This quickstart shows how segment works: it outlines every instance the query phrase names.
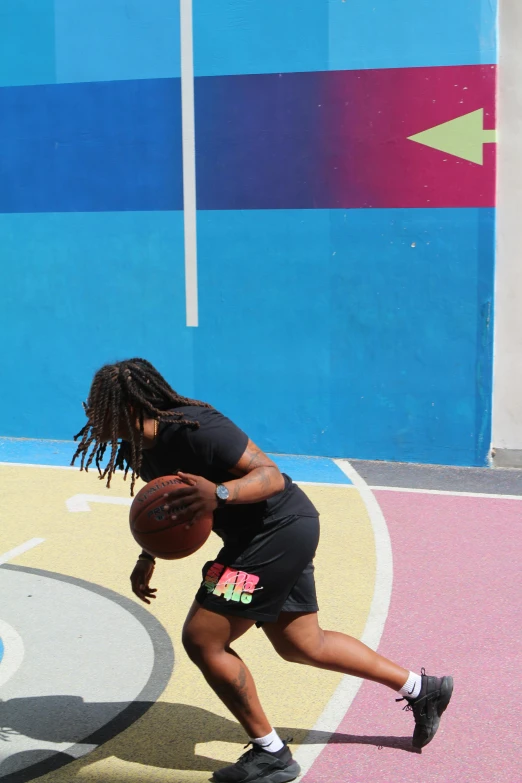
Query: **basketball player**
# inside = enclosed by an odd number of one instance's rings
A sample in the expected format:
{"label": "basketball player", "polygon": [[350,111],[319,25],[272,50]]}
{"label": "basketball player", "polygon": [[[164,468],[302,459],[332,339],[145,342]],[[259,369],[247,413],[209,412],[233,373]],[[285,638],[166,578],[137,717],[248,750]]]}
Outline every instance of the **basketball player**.
{"label": "basketball player", "polygon": [[[148,361],[132,359],[103,367],[95,374],[85,408],[88,421],[76,437],[80,442],[72,462],[81,456],[81,470],[95,462],[108,487],[115,469],[131,471],[131,495],[138,476],[145,480],[177,474],[186,484],[168,493],[164,505],[174,520],[190,524],[197,516],[213,512],[215,532],[224,543],[215,560],[204,565],[201,583],[184,625],[183,642],[186,652],[214,691],[243,727],[252,747],[235,764],[213,773],[216,783],[282,783],[295,779],[301,772],[286,742],[281,739],[265,715],[250,671],[230,645],[255,625],[261,627],[278,654],[288,661],[326,669],[381,683],[404,698],[414,717],[413,747],[422,748],[432,740],[453,692],[453,678],[414,673],[381,656],[356,639],[339,632],[323,630],[318,621],[313,561],[319,538],[318,512],[304,493],[237,426],[206,403],[181,397]],[[132,572],[131,583],[134,593],[148,605],[157,591],[150,586],[155,560],[148,552],[142,551]],[[109,444],[110,448],[107,466],[101,464]]]}

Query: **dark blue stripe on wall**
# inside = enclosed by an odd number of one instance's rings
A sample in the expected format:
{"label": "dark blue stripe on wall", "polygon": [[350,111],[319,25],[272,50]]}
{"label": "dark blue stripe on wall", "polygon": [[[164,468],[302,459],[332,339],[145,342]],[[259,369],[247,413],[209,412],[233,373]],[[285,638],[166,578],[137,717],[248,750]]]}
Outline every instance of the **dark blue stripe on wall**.
{"label": "dark blue stripe on wall", "polygon": [[202,210],[221,209],[308,209],[335,206],[328,202],[329,181],[326,162],[329,153],[334,157],[324,130],[325,123],[320,110],[325,84],[331,74],[319,72],[300,74],[270,74],[247,76],[198,78],[195,82],[195,93],[198,208]]}
{"label": "dark blue stripe on wall", "polygon": [[56,212],[170,210],[183,209],[180,79],[145,80],[0,88],[0,212]]}

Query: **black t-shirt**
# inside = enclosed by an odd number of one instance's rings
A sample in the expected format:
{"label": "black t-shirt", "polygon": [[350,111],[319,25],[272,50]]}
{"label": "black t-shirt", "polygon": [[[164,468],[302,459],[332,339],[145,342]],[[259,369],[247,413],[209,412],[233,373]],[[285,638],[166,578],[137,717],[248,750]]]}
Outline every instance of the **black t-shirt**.
{"label": "black t-shirt", "polygon": [[[229,470],[237,464],[247,447],[248,436],[231,421],[214,409],[197,406],[183,406],[172,409],[182,414],[186,420],[199,422],[199,429],[193,429],[181,423],[164,421],[160,422],[157,441],[153,448],[142,451],[141,477],[147,482],[155,478],[174,474],[178,471],[199,475],[217,484],[237,479]],[[276,526],[292,516],[318,516],[318,512],[305,494],[292,481],[287,475],[283,474],[286,488],[266,501],[250,504],[227,505],[214,511],[214,531],[225,540],[248,540],[265,528]]]}

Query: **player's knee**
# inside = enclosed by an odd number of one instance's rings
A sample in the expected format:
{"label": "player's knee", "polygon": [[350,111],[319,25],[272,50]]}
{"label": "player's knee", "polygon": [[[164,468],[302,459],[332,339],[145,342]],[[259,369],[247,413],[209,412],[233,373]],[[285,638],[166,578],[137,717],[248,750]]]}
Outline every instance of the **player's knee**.
{"label": "player's knee", "polygon": [[190,628],[184,628],[182,634],[182,643],[186,653],[193,663],[198,664],[202,662],[205,656],[205,651],[206,647],[205,640],[200,635],[196,633]]}
{"label": "player's knee", "polygon": [[223,652],[223,647],[215,640],[209,638],[207,634],[201,634],[199,631],[191,629],[190,626],[185,628],[182,633],[182,644],[190,660],[200,668],[204,668],[215,656]]}

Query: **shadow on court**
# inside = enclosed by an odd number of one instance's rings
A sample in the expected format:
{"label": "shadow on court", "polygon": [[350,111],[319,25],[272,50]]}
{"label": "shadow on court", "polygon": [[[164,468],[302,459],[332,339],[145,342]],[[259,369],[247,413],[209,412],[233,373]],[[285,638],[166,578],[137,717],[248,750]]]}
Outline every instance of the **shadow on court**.
{"label": "shadow on court", "polygon": [[[77,696],[60,695],[55,696],[16,698],[0,703],[0,748],[5,759],[0,764],[0,778],[4,783],[26,780],[58,768],[74,760],[66,751],[30,750],[9,755],[4,743],[9,743],[16,736],[22,735],[31,739],[54,743],[74,743],[97,746],[111,740],[109,755],[133,763],[175,770],[213,771],[231,762],[207,757],[196,752],[196,745],[218,741],[245,745],[245,734],[238,724],[204,709],[177,703],[155,702],[135,702],[130,705],[122,703],[121,713],[104,724],[105,715],[114,714],[115,703],[90,703]],[[276,727],[282,737],[292,737],[296,744],[361,744],[392,748],[408,752],[419,753],[411,746],[411,737],[363,736],[336,733],[331,736],[324,732],[316,732],[309,738],[307,729],[291,727]],[[97,761],[103,751],[102,747],[97,750]],[[88,753],[83,759],[91,761]]]}

